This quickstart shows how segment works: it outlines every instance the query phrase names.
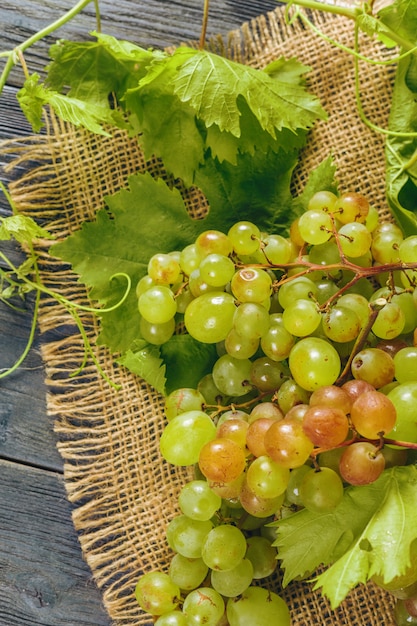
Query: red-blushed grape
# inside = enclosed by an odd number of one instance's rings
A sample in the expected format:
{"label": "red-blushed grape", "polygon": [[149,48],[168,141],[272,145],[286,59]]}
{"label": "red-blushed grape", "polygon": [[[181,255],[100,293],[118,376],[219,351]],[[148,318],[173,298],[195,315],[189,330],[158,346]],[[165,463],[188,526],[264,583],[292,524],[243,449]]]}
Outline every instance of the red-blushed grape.
{"label": "red-blushed grape", "polygon": [[272,418],[262,417],[252,422],[249,426],[246,436],[246,444],[251,453],[256,457],[260,457],[266,454],[265,435],[274,421],[276,420]]}
{"label": "red-blushed grape", "polygon": [[299,494],[302,504],[309,510],[316,513],[320,513],[333,511],[342,500],[344,491],[343,483],[338,473],[327,467],[317,469],[311,469],[306,473],[301,482],[299,488]]}
{"label": "red-blushed grape", "polygon": [[304,431],[313,444],[321,448],[333,448],[345,441],[349,431],[349,423],[345,412],[335,407],[315,405],[309,408],[305,413],[302,424]]}
{"label": "red-blushed grape", "polygon": [[240,494],[245,478],[245,474],[241,473],[235,480],[228,482],[216,481],[212,481],[208,479],[208,483],[212,491],[223,499],[229,500],[230,499],[238,498]]}
{"label": "red-blushed grape", "polygon": [[385,458],[379,449],[370,442],[357,442],[347,446],[341,457],[339,465],[340,473],[344,481],[352,485],[365,485],[374,482],[381,474],[385,467]]}
{"label": "red-blushed grape", "polygon": [[238,444],[241,448],[247,452],[246,445],[246,437],[249,426],[248,421],[241,419],[235,418],[231,418],[224,421],[217,427],[216,436],[218,438],[226,438],[231,440]]}
{"label": "red-blushed grape", "polygon": [[346,224],[350,222],[357,222],[364,223],[369,211],[369,202],[363,195],[355,192],[346,192],[337,198],[333,206],[332,211],[334,215],[341,223]]}
{"label": "red-blushed grape", "polygon": [[231,242],[227,235],[217,230],[206,230],[199,235],[196,240],[195,243],[197,251],[201,258],[204,258],[210,254],[220,254],[225,256],[229,256],[232,253],[233,247]]}
{"label": "red-blushed grape", "polygon": [[367,391],[374,391],[374,387],[369,383],[363,380],[356,379],[354,380],[350,380],[343,384],[341,388],[346,391],[351,399],[352,404],[361,394]]}
{"label": "red-blushed grape", "polygon": [[387,352],[379,348],[365,348],[356,354],[352,361],[351,367],[351,371],[355,379],[364,380],[369,383],[375,388],[378,389],[392,382],[394,378],[395,368],[393,359]]}
{"label": "red-blushed grape", "polygon": [[289,409],[285,416],[288,419],[293,419],[297,420],[302,421],[306,412],[309,408],[309,404],[297,404]]}
{"label": "red-blushed grape", "polygon": [[377,439],[380,435],[389,433],[393,428],[396,422],[397,413],[394,405],[388,397],[378,391],[368,391],[359,396],[352,406],[350,415],[352,423],[357,432],[363,436],[370,439]]}
{"label": "red-blushed grape", "polygon": [[198,462],[200,470],[208,480],[218,482],[229,483],[237,479],[244,471],[246,464],[246,457],[245,452],[242,447],[230,439],[224,438],[216,438],[202,446],[199,456]]}
{"label": "red-blushed grape", "polygon": [[154,254],[149,261],[147,269],[148,274],[155,284],[166,285],[170,285],[174,284],[179,280],[181,272],[180,264],[173,255],[162,253]]}
{"label": "red-blushed grape", "polygon": [[267,454],[276,462],[288,468],[294,468],[304,464],[309,457],[313,449],[314,445],[304,431],[302,422],[298,420],[285,418],[273,423],[265,434],[265,446]]}
{"label": "red-blushed grape", "polygon": [[347,414],[349,413],[353,402],[347,391],[341,387],[334,385],[327,385],[317,389],[310,395],[309,406],[325,406],[337,408]]}

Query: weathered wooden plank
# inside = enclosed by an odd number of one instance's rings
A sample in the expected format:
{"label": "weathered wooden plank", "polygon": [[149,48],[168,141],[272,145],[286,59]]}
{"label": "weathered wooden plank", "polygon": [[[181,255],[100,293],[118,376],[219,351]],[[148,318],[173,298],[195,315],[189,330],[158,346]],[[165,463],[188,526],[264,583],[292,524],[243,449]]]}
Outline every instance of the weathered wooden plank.
{"label": "weathered wooden plank", "polygon": [[[55,474],[0,460],[0,626],[108,626],[110,621],[103,607],[100,594],[91,580],[89,568],[81,558],[74,560],[74,554],[78,554],[78,540],[72,525],[70,504],[66,501],[62,479]],[[26,494],[22,501],[22,493]]]}
{"label": "weathered wooden plank", "polygon": [[[203,0],[172,0],[168,3],[157,0],[119,0],[115,2],[100,0],[102,31],[120,38],[124,38],[144,46],[164,47],[199,37],[202,18]],[[0,16],[0,31],[2,35],[1,49],[11,49],[18,43],[29,37],[65,13],[74,3],[67,0],[3,0]],[[269,10],[273,10],[279,4],[274,0],[211,0],[208,35],[223,34],[239,27],[241,23]],[[94,5],[90,4],[71,23],[66,25],[26,52],[25,57],[32,71],[40,71],[44,68],[49,46],[58,38],[85,39],[88,32],[96,28],[94,9]],[[21,70],[15,69],[10,78],[10,84],[21,85],[23,77]]]}

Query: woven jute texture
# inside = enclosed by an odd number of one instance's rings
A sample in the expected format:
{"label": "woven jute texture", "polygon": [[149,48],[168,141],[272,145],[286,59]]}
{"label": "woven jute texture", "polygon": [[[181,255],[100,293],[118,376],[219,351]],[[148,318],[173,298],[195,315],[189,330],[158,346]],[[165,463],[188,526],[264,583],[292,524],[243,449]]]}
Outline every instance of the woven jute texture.
{"label": "woven jute texture", "polygon": [[[39,324],[44,337],[43,352],[46,374],[48,412],[53,416],[61,454],[65,462],[65,484],[69,500],[74,504],[73,520],[86,559],[102,592],[106,608],[116,626],[151,624],[150,618],[142,613],[134,599],[134,587],[141,572],[167,567],[171,554],[165,539],[165,527],[178,510],[176,496],[188,474],[187,470],[173,468],[161,459],[157,443],[164,424],[162,398],[144,382],[117,365],[105,349],[93,345],[98,329],[96,320],[87,311],[80,314],[95,355],[104,371],[121,388],[117,392],[103,380],[90,357],[79,376],[71,377],[84,358],[83,342],[67,309],[47,297],[42,300]],[[384,162],[382,137],[369,130],[358,117],[354,91],[354,67],[352,57],[314,34],[299,21],[287,25],[282,8],[244,25],[225,40],[217,39],[210,44],[219,52],[256,67],[262,67],[279,56],[296,57],[311,68],[308,78],[309,88],[319,96],[330,119],[315,126],[294,177],[294,191],[301,190],[311,169],[332,152],[336,161],[341,189],[362,191],[379,210],[382,218],[387,214],[384,198]],[[111,138],[96,136],[58,120],[49,114],[46,134],[13,144],[14,157],[9,168],[26,171],[11,186],[12,197],[19,210],[41,220],[59,241],[75,230],[104,206],[104,197],[126,187],[129,174],[145,170],[164,177],[164,171],[156,159],[146,163],[136,141],[117,129]],[[393,626],[392,599],[372,585],[358,586],[335,612],[320,594],[311,592],[311,585],[305,582],[291,585],[281,592],[291,608],[293,626],[322,625],[331,626]],[[360,63],[360,73],[363,110],[375,124],[387,125],[393,72],[388,65],[369,65]],[[86,293],[70,270],[49,254],[47,244],[40,249],[43,282],[73,302],[89,304]],[[338,17],[312,15],[317,28],[346,46],[353,46],[353,24]],[[375,44],[364,42],[363,53],[384,61],[386,53]],[[204,210],[204,199],[196,192],[187,195],[190,210]],[[266,583],[279,590],[278,578]]]}

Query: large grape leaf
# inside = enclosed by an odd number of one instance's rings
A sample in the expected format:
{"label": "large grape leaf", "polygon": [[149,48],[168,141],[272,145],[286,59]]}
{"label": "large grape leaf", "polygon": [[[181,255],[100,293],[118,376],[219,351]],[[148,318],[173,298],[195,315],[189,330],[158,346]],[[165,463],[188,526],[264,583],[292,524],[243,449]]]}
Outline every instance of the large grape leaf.
{"label": "large grape leaf", "polygon": [[332,513],[317,514],[304,509],[295,514],[276,523],[278,553],[285,571],[284,586],[296,578],[313,572],[321,565],[331,565],[316,580],[315,588],[320,588],[329,599],[333,608],[339,605],[351,589],[377,575],[387,583],[404,573],[410,563],[410,545],[417,537],[417,467],[411,466],[395,467],[385,471],[378,480],[367,486],[346,488],[343,500]]}

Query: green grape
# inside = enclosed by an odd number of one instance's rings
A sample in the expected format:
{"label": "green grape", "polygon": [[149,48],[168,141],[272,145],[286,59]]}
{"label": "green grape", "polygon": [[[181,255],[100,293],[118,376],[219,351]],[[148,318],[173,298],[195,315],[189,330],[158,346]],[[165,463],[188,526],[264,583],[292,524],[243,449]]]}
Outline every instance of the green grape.
{"label": "green grape", "polygon": [[194,410],[202,411],[205,404],[205,398],[197,389],[189,388],[180,388],[172,392],[165,398],[164,407],[165,415],[168,421],[170,421],[179,414]]}
{"label": "green grape", "polygon": [[231,226],[228,232],[228,237],[232,244],[235,252],[239,255],[253,255],[259,248],[259,243],[261,235],[258,227],[250,221],[240,221]]}
{"label": "green grape", "polygon": [[163,457],[168,462],[178,466],[186,466],[194,464],[198,462],[200,451],[204,444],[213,439],[216,434],[216,427],[209,416],[204,412],[197,410],[192,410],[175,416],[166,426],[160,438],[160,450]]}
{"label": "green grape", "polygon": [[136,286],[136,297],[139,299],[141,295],[151,287],[155,286],[155,284],[151,277],[147,275],[144,275],[138,282]]}
{"label": "green grape", "polygon": [[135,588],[135,597],[140,607],[145,611],[153,615],[161,615],[175,609],[179,603],[180,599],[180,589],[170,578],[168,574],[155,571],[144,574],[140,577]]}
{"label": "green grape", "polygon": [[289,469],[282,466],[275,462],[269,457],[265,455],[254,459],[247,470],[246,477],[247,484],[250,490],[257,496],[261,498],[274,498],[284,493],[287,487],[290,473]]}
{"label": "green grape", "polygon": [[196,244],[194,243],[187,246],[181,251],[180,256],[180,266],[182,270],[185,275],[190,276],[193,271],[199,267],[202,257],[197,248]]}
{"label": "green grape", "polygon": [[155,345],[161,345],[167,342],[172,336],[175,330],[175,319],[173,318],[164,323],[152,323],[148,321],[143,317],[140,320],[140,331],[142,338],[146,340],[149,343]]}
{"label": "green grape", "polygon": [[410,347],[401,348],[394,356],[393,362],[395,369],[395,377],[397,381],[401,383],[417,381],[417,347]]}
{"label": "green grape", "polygon": [[417,255],[417,235],[413,235],[405,238],[401,243],[399,247],[398,252],[400,260],[404,263],[416,263]]}
{"label": "green grape", "polygon": [[317,288],[316,300],[319,305],[322,305],[326,303],[338,292],[338,288],[336,284],[331,280],[323,279],[316,282],[316,290]]}
{"label": "green grape", "polygon": [[265,578],[271,575],[277,569],[277,551],[269,539],[263,536],[257,536],[255,535],[247,538],[247,546],[246,557],[252,564],[253,568],[253,572],[252,576],[254,580]]}
{"label": "green grape", "polygon": [[294,278],[283,284],[281,286],[278,292],[278,300],[283,309],[287,308],[294,300],[302,298],[303,299],[314,299],[317,293],[317,286],[312,280],[304,276]]}
{"label": "green grape", "polygon": [[315,513],[332,512],[342,500],[344,492],[342,481],[338,473],[328,467],[324,467],[319,470],[311,469],[305,475],[299,487],[300,493],[300,498],[305,508]]}
{"label": "green grape", "polygon": [[177,310],[177,306],[173,293],[169,287],[162,285],[156,285],[146,290],[139,298],[138,303],[139,313],[149,322],[155,324],[164,324],[173,318]]}
{"label": "green grape", "polygon": [[179,610],[174,610],[176,611],[171,611],[160,616],[156,621],[154,626],[189,626],[185,615]]}
{"label": "green grape", "polygon": [[272,324],[261,339],[260,344],[264,354],[272,360],[277,361],[282,361],[287,359],[295,342],[294,336],[288,332],[288,330],[281,324]]}
{"label": "green grape", "polygon": [[229,332],[225,339],[225,343],[224,343],[227,354],[237,359],[247,359],[253,356],[257,352],[259,345],[259,338],[248,337],[247,335],[240,335],[233,327]]}
{"label": "green grape", "polygon": [[227,395],[237,397],[242,396],[247,393],[250,388],[251,361],[248,359],[237,359],[227,354],[220,357],[215,363],[212,371],[214,383],[221,392]]}
{"label": "green grape", "polygon": [[355,311],[338,303],[338,304],[332,307],[323,317],[323,322],[322,327],[325,335],[334,342],[343,343],[349,342],[357,338],[361,329],[361,321]]}
{"label": "green grape", "polygon": [[270,322],[269,313],[262,304],[249,302],[246,302],[239,305],[236,309],[233,321],[234,329],[242,336],[259,339],[269,330]]}
{"label": "green grape", "polygon": [[[308,257],[310,262],[317,265],[322,265],[324,270],[326,266],[340,263],[340,252],[338,247],[335,241],[331,240],[320,244],[311,246]],[[330,273],[331,276],[336,274],[339,270],[331,270]]]}
{"label": "green grape", "polygon": [[364,296],[358,293],[347,293],[338,298],[337,305],[351,310],[355,312],[359,318],[361,327],[365,326],[368,321],[371,312],[368,301]]}
{"label": "green grape", "polygon": [[369,439],[378,439],[381,433],[385,434],[390,432],[396,423],[397,413],[395,406],[389,397],[378,391],[369,391],[362,394],[356,399],[351,408],[350,418],[355,429],[363,436]]}
{"label": "green grape", "polygon": [[277,463],[284,467],[292,469],[303,465],[308,459],[313,449],[314,445],[304,431],[303,426],[301,421],[294,419],[285,418],[281,420],[274,421],[266,433],[265,438],[265,448],[268,455]]}
{"label": "green grape", "polygon": [[201,262],[199,267],[201,279],[210,286],[219,287],[225,286],[232,278],[235,272],[235,267],[233,261],[229,258],[222,255],[213,253],[205,257]]}
{"label": "green grape", "polygon": [[388,438],[415,443],[417,443],[417,382],[408,382],[400,384],[389,392],[387,396],[393,404],[397,413],[397,420],[393,429],[386,435]]}
{"label": "green grape", "polygon": [[224,340],[231,329],[233,325],[234,314],[236,309],[233,296],[227,293],[216,291],[199,296],[192,301],[185,312],[184,319],[185,326],[188,332],[193,338],[202,343],[217,343]]}
{"label": "green grape", "polygon": [[357,486],[369,484],[375,481],[381,474],[385,467],[385,458],[378,448],[369,442],[364,441],[354,443],[346,448],[340,458],[339,464],[339,468],[342,479],[348,483]]}
{"label": "green grape", "polygon": [[306,337],[315,331],[321,323],[321,314],[316,304],[311,300],[303,299],[301,298],[296,300],[283,310],[283,324],[288,333],[297,337]]}
{"label": "green grape", "polygon": [[287,414],[292,407],[298,404],[306,404],[309,400],[309,392],[298,384],[292,377],[287,380],[285,380],[278,390],[276,395],[278,404],[283,413]]}
{"label": "green grape", "polygon": [[190,289],[189,286],[184,287],[182,284],[179,289],[175,291],[175,295],[177,306],[177,313],[184,314],[191,301],[195,298]]}
{"label": "green grape", "polygon": [[397,304],[401,309],[404,315],[405,322],[402,331],[403,335],[404,334],[412,333],[417,326],[417,310],[415,306],[413,297],[411,293],[404,292],[393,296],[392,301]]}
{"label": "green grape", "polygon": [[213,527],[212,522],[208,520],[202,521],[189,518],[183,514],[175,517],[170,521],[166,529],[166,536],[168,545],[176,552],[187,558],[196,559],[201,557],[202,553],[202,547],[207,536]]}
{"label": "green grape", "polygon": [[233,568],[225,571],[219,570],[213,570],[211,573],[211,584],[216,591],[223,596],[229,598],[238,596],[244,592],[250,585],[253,579],[253,566],[250,560],[245,558]]}
{"label": "green grape", "polygon": [[410,544],[409,564],[403,573],[389,580],[385,580],[381,574],[375,574],[371,579],[380,587],[390,592],[397,598],[404,599],[404,600],[411,599],[412,601],[410,608],[413,608],[412,613],[417,614],[416,607],[414,606],[417,593],[417,541],[415,540]]}
{"label": "green grape", "polygon": [[300,491],[300,487],[303,480],[307,473],[311,472],[311,468],[308,464],[305,464],[293,469],[290,473],[289,483],[288,484],[286,494],[286,499],[288,503],[295,506],[300,507],[304,506],[301,498]]}
{"label": "green grape", "polygon": [[208,587],[202,587],[192,591],[186,596],[183,606],[183,612],[187,619],[187,626],[216,626],[224,613],[225,607],[224,601],[222,597],[215,589]]}
{"label": "green grape", "polygon": [[231,242],[227,235],[217,230],[206,230],[198,236],[195,242],[197,253],[203,258],[213,253],[222,255],[227,257],[232,253],[233,247]]}
{"label": "green grape", "polygon": [[391,339],[396,337],[402,333],[405,323],[405,316],[399,305],[396,302],[392,301],[386,303],[379,311],[376,319],[372,327],[372,332],[378,337],[384,339]]}
{"label": "green grape", "polygon": [[365,221],[365,224],[367,228],[371,233],[375,230],[378,225],[380,221],[380,218],[378,210],[373,206],[371,206],[370,205],[368,214]]}
{"label": "green grape", "polygon": [[221,498],[211,490],[207,482],[203,480],[193,480],[182,487],[178,499],[179,506],[182,512],[188,517],[195,520],[205,521],[211,519],[221,505]]}
{"label": "green grape", "polygon": [[399,247],[403,240],[402,230],[394,224],[389,223],[385,223],[378,226],[372,233],[372,241],[371,250],[374,261],[380,264],[395,263],[399,261]]}
{"label": "green grape", "polygon": [[222,524],[211,529],[205,540],[202,549],[202,557],[207,566],[213,570],[230,570],[237,566],[245,556],[246,550],[246,538],[242,531],[235,526],[227,524]]}
{"label": "green grape", "polygon": [[284,365],[271,359],[267,357],[259,357],[252,362],[250,372],[250,382],[260,391],[277,391],[287,377],[287,371]]}
{"label": "green grape", "polygon": [[320,210],[325,212],[332,213],[337,197],[334,193],[328,190],[321,190],[314,193],[309,199],[307,208],[310,210]]}
{"label": "green grape", "polygon": [[205,477],[210,481],[229,483],[237,479],[244,471],[246,464],[246,458],[245,451],[233,440],[224,437],[214,439],[203,445],[200,452],[198,461],[200,470]]}
{"label": "green grape", "polygon": [[355,192],[348,192],[343,194],[338,198],[333,206],[333,214],[341,223],[346,224],[350,222],[365,222],[369,212],[369,201],[362,195]]}
{"label": "green grape", "polygon": [[202,377],[197,386],[197,390],[202,394],[205,399],[207,405],[220,405],[225,406],[228,402],[228,397],[219,390],[216,386],[214,382],[213,377],[211,373],[210,373]]}
{"label": "green grape", "polygon": [[292,349],[289,356],[289,367],[293,378],[301,387],[308,391],[313,391],[320,386],[331,385],[335,382],[339,375],[341,367],[341,363],[340,358],[335,348],[328,342],[323,339],[314,337],[307,337],[299,340]]}
{"label": "green grape", "polygon": [[260,587],[250,586],[238,599],[230,598],[227,602],[226,609],[229,626],[290,626],[291,620],[289,609],[282,598],[272,591]]}
{"label": "green grape", "polygon": [[265,498],[258,495],[253,491],[250,488],[246,480],[245,479],[239,497],[239,501],[244,510],[252,516],[256,518],[260,518],[264,519],[274,515],[279,511],[283,503],[285,494],[283,492],[281,495],[270,498]]}
{"label": "green grape", "polygon": [[338,231],[338,235],[341,248],[345,256],[355,259],[364,255],[369,251],[372,243],[372,235],[364,224],[356,222],[352,222],[343,225]]}
{"label": "green grape", "polygon": [[191,294],[194,298],[205,294],[214,293],[222,293],[222,290],[219,290],[219,288],[208,284],[201,275],[200,268],[196,268],[196,269],[192,271],[189,277],[188,287]]}
{"label": "green grape", "polygon": [[272,280],[270,275],[265,270],[247,267],[237,271],[231,280],[231,290],[236,299],[241,303],[248,302],[262,303],[270,297],[271,293]]}
{"label": "green grape", "polygon": [[332,235],[333,227],[333,223],[329,214],[320,210],[308,210],[301,215],[298,221],[298,230],[303,240],[308,243],[314,245],[321,244],[329,240]]}
{"label": "green grape", "polygon": [[290,241],[280,235],[268,235],[263,240],[264,246],[263,253],[270,264],[275,265],[284,265],[289,263],[292,255],[292,247]]}
{"label": "green grape", "polygon": [[157,253],[150,258],[147,268],[147,273],[156,284],[165,285],[170,285],[174,284],[179,280],[181,272],[180,262],[171,254]]}
{"label": "green grape", "polygon": [[207,575],[208,571],[208,567],[201,558],[189,558],[177,553],[172,558],[169,569],[169,575],[173,583],[177,585],[181,590],[189,591],[198,587],[203,582]]}
{"label": "green grape", "polygon": [[356,354],[352,361],[351,367],[351,371],[355,379],[365,380],[377,389],[378,389],[392,382],[394,378],[395,371],[395,367],[393,359],[389,353],[379,348],[365,348]]}

